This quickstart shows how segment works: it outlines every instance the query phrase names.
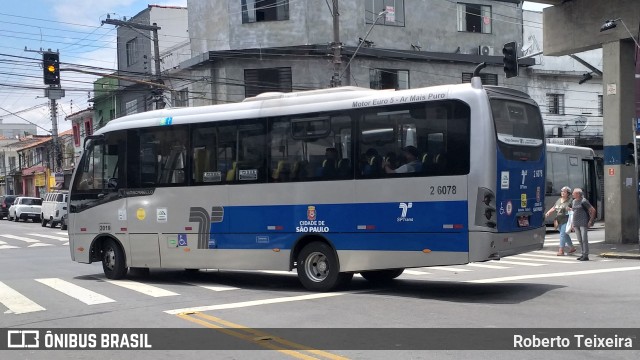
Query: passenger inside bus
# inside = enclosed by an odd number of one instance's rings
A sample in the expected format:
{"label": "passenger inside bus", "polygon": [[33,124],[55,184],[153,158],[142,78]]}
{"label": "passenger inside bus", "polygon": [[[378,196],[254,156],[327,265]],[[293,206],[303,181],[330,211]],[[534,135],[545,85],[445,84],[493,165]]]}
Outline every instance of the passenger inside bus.
{"label": "passenger inside bus", "polygon": [[330,147],[325,149],[325,158],[322,164],[321,172],[322,178],[335,178],[337,174],[337,169],[338,153],[337,149],[333,147]]}
{"label": "passenger inside bus", "polygon": [[384,163],[384,168],[386,173],[397,173],[395,174],[404,173],[413,173],[420,172],[422,163],[419,159],[420,154],[417,148],[410,145],[403,148],[402,151],[403,156],[406,160],[405,164],[395,169],[393,169],[389,163]]}

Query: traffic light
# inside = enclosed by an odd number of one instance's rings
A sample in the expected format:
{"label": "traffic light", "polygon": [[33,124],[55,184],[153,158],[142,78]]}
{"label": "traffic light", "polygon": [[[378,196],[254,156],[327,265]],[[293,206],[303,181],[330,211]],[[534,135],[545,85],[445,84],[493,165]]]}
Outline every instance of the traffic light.
{"label": "traffic light", "polygon": [[43,76],[45,85],[60,85],[60,78],[59,57],[58,53],[49,52],[45,52],[43,55]]}
{"label": "traffic light", "polygon": [[518,76],[518,60],[517,51],[518,51],[516,42],[509,42],[504,45],[503,50],[503,55],[504,71],[507,78],[515,77]]}

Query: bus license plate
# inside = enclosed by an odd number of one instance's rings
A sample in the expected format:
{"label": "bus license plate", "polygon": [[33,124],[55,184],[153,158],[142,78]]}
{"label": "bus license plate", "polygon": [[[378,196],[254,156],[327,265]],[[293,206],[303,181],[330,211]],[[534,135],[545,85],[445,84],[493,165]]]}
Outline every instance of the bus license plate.
{"label": "bus license plate", "polygon": [[529,220],[528,216],[522,216],[518,217],[518,226],[521,227],[528,227],[529,225]]}

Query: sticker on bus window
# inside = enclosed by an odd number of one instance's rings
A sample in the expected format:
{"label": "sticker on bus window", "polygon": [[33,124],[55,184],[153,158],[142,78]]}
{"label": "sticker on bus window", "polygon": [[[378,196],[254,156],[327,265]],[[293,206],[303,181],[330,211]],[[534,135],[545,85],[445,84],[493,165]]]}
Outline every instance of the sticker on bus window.
{"label": "sticker on bus window", "polygon": [[217,172],[204,172],[203,175],[203,179],[202,181],[206,183],[207,182],[221,182],[222,180],[222,175],[220,171],[215,171]]}
{"label": "sticker on bus window", "polygon": [[239,180],[242,181],[250,181],[257,180],[258,178],[258,170],[256,169],[249,169],[247,170],[239,170]]}

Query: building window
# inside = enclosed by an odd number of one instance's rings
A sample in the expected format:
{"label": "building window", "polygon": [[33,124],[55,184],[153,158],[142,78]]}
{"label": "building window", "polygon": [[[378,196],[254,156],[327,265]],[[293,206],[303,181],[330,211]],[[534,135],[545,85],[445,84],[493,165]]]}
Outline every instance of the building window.
{"label": "building window", "polygon": [[186,88],[181,90],[180,90],[175,93],[176,95],[174,101],[174,106],[177,107],[187,107],[189,106],[188,99],[188,89]]}
{"label": "building window", "polygon": [[547,94],[547,98],[548,114],[565,115],[564,102],[564,94]]}
{"label": "building window", "polygon": [[[404,0],[365,0],[365,20],[367,24],[374,24],[392,26],[405,26],[404,5]],[[376,20],[382,11],[387,11],[376,21]]]}
{"label": "building window", "polygon": [[603,95],[598,95],[598,116],[603,116]]}
{"label": "building window", "polygon": [[265,92],[292,92],[292,82],[291,67],[282,67],[280,68],[250,69],[244,69],[245,91],[245,97],[253,97]]}
{"label": "building window", "polygon": [[409,89],[409,72],[406,70],[384,69],[370,69],[370,89]]}
{"label": "building window", "polygon": [[131,66],[137,62],[137,43],[136,38],[134,38],[126,43],[127,66]]}
{"label": "building window", "polygon": [[289,20],[289,0],[242,0],[241,4],[242,8],[242,23],[251,23],[269,21],[274,21]]}
{"label": "building window", "polygon": [[138,111],[137,107],[138,107],[137,103],[137,99],[134,99],[125,103],[125,115],[128,115],[137,113]]}
{"label": "building window", "polygon": [[491,25],[492,21],[491,14],[491,6],[473,4],[457,3],[457,9],[458,31],[467,32],[488,33],[492,33]]}
{"label": "building window", "polygon": [[75,123],[72,125],[73,133],[74,143],[76,147],[79,147],[80,145],[80,137],[81,139],[80,133],[79,124]]}
{"label": "building window", "polygon": [[89,120],[85,120],[84,122],[85,136],[89,136],[93,134],[93,128],[92,121],[91,119]]}
{"label": "building window", "polygon": [[[480,76],[483,85],[498,85],[498,78],[497,74],[485,73],[481,73]],[[470,83],[473,76],[473,73],[462,72],[462,83]]]}
{"label": "building window", "polygon": [[16,161],[16,157],[14,156],[10,156],[8,160],[9,160],[9,172],[17,170]]}

